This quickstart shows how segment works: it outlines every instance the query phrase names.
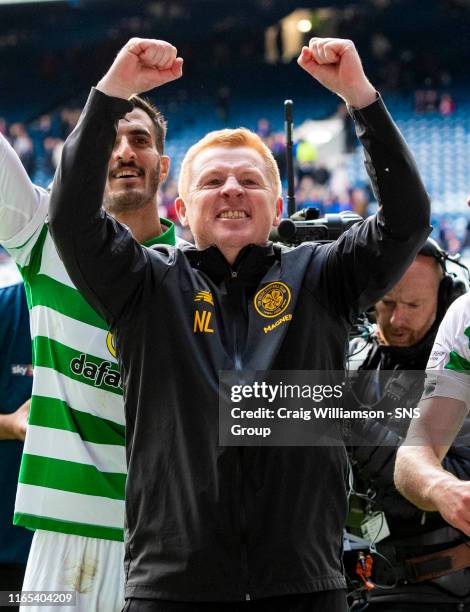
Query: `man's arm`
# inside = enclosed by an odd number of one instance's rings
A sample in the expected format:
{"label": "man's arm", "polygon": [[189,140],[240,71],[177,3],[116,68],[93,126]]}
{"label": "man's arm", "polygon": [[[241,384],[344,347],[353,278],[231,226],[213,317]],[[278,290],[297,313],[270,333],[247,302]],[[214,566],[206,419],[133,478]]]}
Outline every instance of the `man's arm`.
{"label": "man's arm", "polygon": [[364,73],[359,56],[352,42],[347,40],[313,38],[308,48],[304,47],[298,61],[303,68],[324,86],[336,93],[346,101],[355,121],[357,134],[364,148],[367,169],[379,205],[378,213],[364,222],[356,225],[328,248],[328,262],[325,281],[330,289],[330,302],[343,312],[349,308],[361,310],[378,300],[389,288],[395,284],[412,261],[430,231],[429,220],[430,211],[429,200],[408,147],[377,94]]}
{"label": "man's arm", "polygon": [[0,414],[0,440],[19,440],[24,441],[28,422],[31,400],[29,399],[21,405],[16,411],[10,414]]}
{"label": "man's arm", "polygon": [[136,242],[129,231],[102,210],[102,200],[107,178],[108,164],[115,140],[118,121],[134,108],[127,98],[134,93],[141,93],[181,76],[182,60],[176,57],[176,49],[166,42],[153,40],[131,39],[119,53],[109,71],[91,94],[77,127],[66,141],[52,190],[49,220],[50,230],[62,259],[73,282],[94,308],[112,325],[131,298],[137,295],[142,283],[147,261],[145,250]]}
{"label": "man's arm", "polygon": [[46,192],[34,186],[28,176],[16,153],[6,139],[0,133],[0,241],[10,252],[15,259],[21,264],[21,254],[24,248],[20,251],[19,247],[23,247],[42,226],[46,217],[49,198]]}
{"label": "man's arm", "polygon": [[[394,471],[397,452],[404,440],[405,435],[394,430],[394,423],[381,419],[373,419],[353,420],[351,428],[352,438],[350,451],[353,463],[359,472],[363,480],[374,485],[376,489],[386,492],[394,485]],[[458,449],[449,449],[454,451],[451,457],[444,458],[445,468],[449,471],[460,475],[464,474],[464,479],[470,478],[470,452],[467,457],[464,452],[460,456]],[[373,384],[371,380],[368,384]]]}
{"label": "man's arm", "polygon": [[[371,420],[365,423],[364,428],[361,432],[365,437],[367,444],[351,447],[351,453],[354,464],[363,479],[378,489],[385,492],[394,486],[394,474],[397,452],[404,439],[385,424]],[[451,446],[440,465],[443,469],[462,481],[470,480],[470,448],[466,446]]]}
{"label": "man's arm", "polygon": [[465,403],[456,399],[438,396],[422,400],[420,404],[420,417],[412,420],[405,442],[398,451],[395,468],[395,484],[400,493],[418,507],[428,511],[438,511],[448,523],[470,536],[470,482],[460,480],[443,468],[441,463],[461,426],[467,412]]}

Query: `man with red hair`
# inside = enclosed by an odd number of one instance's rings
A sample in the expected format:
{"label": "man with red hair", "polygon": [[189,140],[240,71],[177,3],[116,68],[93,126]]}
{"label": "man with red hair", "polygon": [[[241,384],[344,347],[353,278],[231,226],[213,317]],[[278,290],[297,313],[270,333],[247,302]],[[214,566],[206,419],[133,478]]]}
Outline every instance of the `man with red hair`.
{"label": "man with red hair", "polygon": [[353,227],[335,243],[324,245],[308,243],[290,251],[268,242],[269,231],[280,222],[282,204],[278,171],[271,155],[255,134],[243,129],[211,133],[189,150],[183,164],[177,210],[182,223],[190,227],[197,246],[180,249],[141,247],[126,229],[101,212],[107,159],[115,137],[115,124],[133,105],[127,100],[133,92],[151,89],[181,75],[182,60],[174,47],[162,41],[133,39],[122,49],[90,98],[77,130],[66,144],[52,194],[50,219],[53,235],[67,269],[88,300],[103,314],[115,335],[126,397],[128,478],[126,488],[126,610],[203,612],[239,609],[248,605],[252,611],[347,610],[341,559],[342,535],[347,508],[347,457],[344,447],[222,447],[218,445],[218,387],[220,370],[342,370],[347,333],[355,314],[374,302],[395,283],[417,253],[429,230],[429,203],[410,154],[366,75],[352,41],[333,39],[312,39],[299,56],[299,64],[313,77],[347,101],[355,117],[379,201],[379,214]]}

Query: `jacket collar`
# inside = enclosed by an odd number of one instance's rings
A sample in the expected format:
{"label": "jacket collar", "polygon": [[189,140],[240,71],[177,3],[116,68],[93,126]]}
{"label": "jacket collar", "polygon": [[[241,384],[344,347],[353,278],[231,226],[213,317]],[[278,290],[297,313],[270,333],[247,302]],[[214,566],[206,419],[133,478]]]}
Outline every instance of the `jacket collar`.
{"label": "jacket collar", "polygon": [[221,251],[215,245],[203,250],[197,250],[195,247],[184,249],[185,253],[193,268],[200,270],[206,274],[217,284],[230,278],[238,280],[244,284],[257,284],[274,262],[275,260],[280,258],[280,252],[270,241],[262,245],[248,245],[241,249],[232,267],[225,258]]}

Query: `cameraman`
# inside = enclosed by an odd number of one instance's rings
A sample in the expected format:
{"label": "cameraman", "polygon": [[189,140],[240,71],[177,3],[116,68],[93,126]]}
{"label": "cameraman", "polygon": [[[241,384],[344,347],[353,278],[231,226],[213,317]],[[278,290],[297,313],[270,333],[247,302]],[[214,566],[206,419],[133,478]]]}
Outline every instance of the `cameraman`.
{"label": "cameraman", "polygon": [[[421,575],[419,582],[409,582],[415,566],[406,564],[407,560],[450,548],[461,542],[461,534],[446,523],[438,513],[423,512],[404,499],[393,486],[393,475],[396,453],[401,440],[399,434],[375,422],[367,422],[367,436],[372,446],[356,446],[352,448],[352,463],[356,480],[355,487],[365,501],[365,523],[375,516],[380,527],[380,533],[375,540],[379,554],[374,556],[371,581],[391,588],[385,589],[377,587],[370,590],[368,610],[402,612],[424,610],[431,611],[470,610],[461,606],[470,599],[470,575],[468,570],[452,571],[436,579],[426,579],[426,574]],[[355,398],[366,406],[384,409],[386,413],[395,407],[416,407],[422,394],[422,381],[409,371],[424,370],[441,320],[450,304],[466,290],[463,283],[454,279],[446,270],[446,254],[429,238],[399,283],[375,305],[377,331],[367,342],[355,340],[351,345],[350,368],[360,372],[354,383]],[[444,460],[445,469],[465,480],[470,478],[470,449],[466,447],[452,447]],[[393,397],[387,394],[388,384],[378,384],[376,374],[383,372],[388,381],[393,383]],[[387,376],[385,371],[395,371]]]}

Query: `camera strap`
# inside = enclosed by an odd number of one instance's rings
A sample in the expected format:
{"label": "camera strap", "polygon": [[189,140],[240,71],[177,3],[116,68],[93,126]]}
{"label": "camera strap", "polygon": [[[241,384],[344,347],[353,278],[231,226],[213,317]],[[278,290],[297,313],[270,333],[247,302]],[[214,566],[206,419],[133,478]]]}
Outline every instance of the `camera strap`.
{"label": "camera strap", "polygon": [[467,542],[442,551],[421,556],[405,560],[406,576],[410,582],[415,583],[437,578],[465,568],[470,567],[470,542]]}

